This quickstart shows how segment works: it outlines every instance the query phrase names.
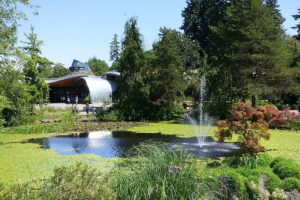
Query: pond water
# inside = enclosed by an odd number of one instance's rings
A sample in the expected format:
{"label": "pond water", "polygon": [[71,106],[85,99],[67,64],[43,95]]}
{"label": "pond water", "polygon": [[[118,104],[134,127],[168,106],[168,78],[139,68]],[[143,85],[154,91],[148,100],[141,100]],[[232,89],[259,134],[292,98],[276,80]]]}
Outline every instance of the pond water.
{"label": "pond water", "polygon": [[187,149],[196,156],[205,157],[216,157],[237,155],[240,154],[240,147],[234,143],[220,143],[216,142],[210,137],[204,137],[208,144],[200,148],[197,137],[185,138],[180,138],[173,135],[164,135],[159,133],[153,134],[118,131],[94,131],[96,132],[82,133],[75,135],[69,135],[41,138],[29,139],[28,142],[40,144],[42,148],[49,149],[54,149],[58,154],[63,155],[86,154],[93,154],[108,158],[117,157],[125,157],[127,154],[129,149],[144,142],[163,142],[174,147],[184,148]]}

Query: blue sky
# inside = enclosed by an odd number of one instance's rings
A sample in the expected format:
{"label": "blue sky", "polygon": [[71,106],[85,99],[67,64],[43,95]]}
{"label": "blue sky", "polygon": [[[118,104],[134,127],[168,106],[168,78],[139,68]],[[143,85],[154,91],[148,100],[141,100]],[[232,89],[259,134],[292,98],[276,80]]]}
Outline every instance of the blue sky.
{"label": "blue sky", "polygon": [[[94,56],[106,61],[110,65],[109,56],[109,46],[114,34],[118,34],[120,40],[122,37],[125,23],[129,18],[133,16],[137,17],[140,31],[143,36],[145,49],[151,49],[153,42],[157,40],[160,27],[165,27],[177,29],[182,25],[182,20],[181,13],[186,5],[186,0],[42,0],[44,1],[32,0],[32,3],[40,5],[39,15],[33,16],[28,9],[23,9],[27,13],[28,21],[22,21],[18,31],[18,35],[21,41],[24,41],[24,32],[28,32],[30,25],[33,25],[38,36],[38,38],[44,42],[42,49],[43,55],[52,61],[63,63],[67,68],[74,58],[84,62]],[[297,32],[289,28],[296,24],[291,15],[296,14],[299,7],[300,9],[300,0],[279,0],[280,8],[283,15],[286,19],[284,26],[288,34],[294,34]]]}

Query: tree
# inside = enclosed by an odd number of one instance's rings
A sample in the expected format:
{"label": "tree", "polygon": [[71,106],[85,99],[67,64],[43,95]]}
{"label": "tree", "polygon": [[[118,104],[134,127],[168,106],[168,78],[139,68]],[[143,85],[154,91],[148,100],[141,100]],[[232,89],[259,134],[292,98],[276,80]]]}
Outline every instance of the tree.
{"label": "tree", "polygon": [[114,62],[119,60],[120,54],[120,44],[118,40],[118,35],[116,34],[115,33],[112,41],[110,44],[110,61],[113,61]]}
{"label": "tree", "polygon": [[0,70],[0,126],[9,126],[21,123],[24,118],[29,114],[31,114],[29,107],[30,107],[28,100],[30,97],[27,86],[24,81],[22,74],[18,68],[21,64],[19,61],[19,53],[16,47],[16,43],[17,39],[16,34],[18,21],[25,18],[25,14],[19,11],[17,4],[21,4],[27,6],[31,6],[28,0],[11,0],[9,1],[0,1]]}
{"label": "tree", "polygon": [[32,99],[31,97],[30,101],[33,107],[34,104],[43,104],[47,102],[49,93],[48,86],[45,82],[43,78],[45,76],[50,76],[51,72],[50,64],[52,63],[45,58],[41,57],[41,49],[42,41],[38,40],[37,35],[34,31],[34,27],[31,27],[31,31],[29,34],[25,34],[25,36],[28,41],[24,42],[25,44],[22,49],[25,51],[24,62],[25,60],[23,71],[24,76],[26,82],[30,88],[30,92]]}
{"label": "tree", "polygon": [[[182,107],[182,102],[187,94],[194,97],[193,89],[198,88],[198,84],[201,76],[205,70],[206,65],[205,64],[206,57],[199,54],[199,45],[192,43],[186,36],[175,30],[161,27],[159,35],[159,41],[153,44],[153,52],[148,51],[146,55],[150,62],[150,67],[147,74],[148,76],[148,82],[150,85],[150,93],[149,98],[152,104],[152,110],[156,119],[169,119],[173,117],[172,113]],[[187,91],[188,87],[190,91]]]}
{"label": "tree", "polygon": [[109,66],[108,65],[105,61],[101,60],[94,56],[95,57],[90,58],[87,63],[92,71],[95,75],[101,75],[103,74],[109,70]]}
{"label": "tree", "polygon": [[30,105],[28,101],[30,98],[29,87],[25,83],[22,73],[18,70],[14,68],[10,62],[1,63],[0,72],[0,93],[1,105],[0,112],[1,110],[0,117],[0,127],[3,123],[6,126],[10,126],[18,124],[22,122],[25,117],[31,113]]}
{"label": "tree", "polygon": [[120,75],[118,78],[119,87],[117,95],[117,99],[119,106],[124,115],[125,119],[134,120],[141,119],[145,117],[145,110],[147,110],[147,105],[144,104],[147,102],[148,94],[148,88],[145,86],[143,78],[143,71],[145,68],[145,59],[142,42],[142,37],[137,26],[137,18],[130,18],[125,25],[124,35],[124,39],[122,43],[123,50],[119,62],[119,67]]}
{"label": "tree", "polygon": [[176,107],[184,95],[184,91],[186,88],[186,86],[183,73],[184,73],[183,57],[181,53],[180,44],[178,42],[183,36],[177,31],[164,28],[161,28],[159,34],[160,38],[158,42],[153,45],[153,50],[156,56],[154,66],[152,70],[152,74],[149,78],[153,78],[153,83],[151,86],[151,92],[150,97],[155,105],[157,105],[160,109],[164,109],[166,110],[164,114],[168,116],[168,111],[172,111],[173,108]]}
{"label": "tree", "polygon": [[187,0],[187,7],[183,10],[182,15],[184,20],[181,29],[183,29],[185,34],[194,42],[198,42],[200,45],[208,55],[209,57],[213,55],[216,49],[212,48],[215,44],[216,46],[213,34],[210,27],[212,26],[216,26],[221,23],[224,19],[226,15],[226,10],[229,5],[231,1],[227,0]]}
{"label": "tree", "polygon": [[285,19],[283,17],[279,8],[280,7],[277,0],[264,0],[264,3],[268,6],[272,13],[273,19],[277,26],[277,28],[281,28],[282,24],[283,23]]}
{"label": "tree", "polygon": [[[216,74],[210,77],[210,95],[215,99],[222,97],[224,101],[230,101],[248,97],[252,95],[260,95],[266,97],[270,100],[275,100],[273,95],[276,89],[283,86],[279,81],[283,76],[281,69],[288,66],[287,50],[285,47],[282,35],[283,30],[278,28],[277,24],[274,20],[271,10],[260,0],[237,0],[232,2],[231,6],[227,9],[227,18],[219,25],[212,28],[215,34],[220,49],[217,53],[218,61],[216,67]],[[219,88],[215,88],[216,84]]]}
{"label": "tree", "polygon": [[61,77],[66,75],[69,74],[69,70],[63,66],[64,65],[60,63],[56,63],[52,69],[51,79],[52,78]]}
{"label": "tree", "polygon": [[[294,27],[292,28],[296,29],[298,34],[296,35],[295,36],[296,39],[299,40],[300,40],[300,22]],[[298,12],[295,16],[294,14],[293,17],[295,20],[299,20],[300,18],[300,9],[299,7]]]}

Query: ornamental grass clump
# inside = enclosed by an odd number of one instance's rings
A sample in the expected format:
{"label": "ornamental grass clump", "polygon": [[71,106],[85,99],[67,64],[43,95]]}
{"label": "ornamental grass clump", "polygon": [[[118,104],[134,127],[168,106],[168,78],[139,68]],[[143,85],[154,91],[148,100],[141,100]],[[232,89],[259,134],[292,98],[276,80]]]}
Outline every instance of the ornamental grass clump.
{"label": "ornamental grass clump", "polygon": [[115,178],[114,189],[118,199],[188,199],[200,199],[201,196],[208,196],[214,198],[214,194],[207,195],[210,191],[208,186],[203,181],[202,183],[200,175],[202,168],[198,166],[191,155],[184,150],[171,148],[162,144],[144,144],[134,149],[134,150],[131,154],[132,158],[120,164],[116,169],[114,177]]}
{"label": "ornamental grass clump", "polygon": [[234,133],[239,135],[239,142],[241,145],[243,151],[247,153],[255,153],[264,151],[264,148],[259,142],[261,138],[268,140],[270,138],[270,134],[268,132],[269,121],[278,114],[275,108],[268,105],[256,108],[251,106],[249,103],[242,102],[238,102],[233,105],[233,108],[227,120],[220,120],[217,122],[218,130],[216,134],[218,140],[222,142],[226,139],[231,139]]}

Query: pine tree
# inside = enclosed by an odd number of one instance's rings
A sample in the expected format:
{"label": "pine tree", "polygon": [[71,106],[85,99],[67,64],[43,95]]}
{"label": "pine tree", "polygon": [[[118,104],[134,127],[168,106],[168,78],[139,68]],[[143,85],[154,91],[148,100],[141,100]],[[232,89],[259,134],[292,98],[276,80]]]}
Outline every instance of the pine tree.
{"label": "pine tree", "polygon": [[278,28],[281,28],[282,24],[283,23],[285,19],[283,17],[279,8],[280,7],[277,0],[264,0],[265,5],[267,5],[269,9],[270,8],[272,13],[273,19],[277,25]]}
{"label": "pine tree", "polygon": [[51,68],[50,66],[51,62],[41,56],[41,49],[42,41],[38,40],[37,35],[34,31],[34,27],[31,27],[31,31],[29,34],[25,34],[26,40],[25,45],[22,49],[25,51],[25,55],[24,60],[25,62],[23,70],[24,77],[26,82],[30,88],[31,99],[30,101],[32,105],[37,104],[43,104],[47,102],[49,93],[48,85],[44,81],[43,77],[50,76],[51,74]]}
{"label": "pine tree", "polygon": [[227,12],[227,17],[224,23],[214,28],[220,47],[218,54],[218,72],[210,81],[210,85],[217,84],[213,81],[221,80],[220,85],[222,89],[218,88],[214,88],[210,95],[219,95],[218,91],[226,91],[224,98],[228,101],[241,98],[247,97],[254,94],[265,95],[271,99],[275,89],[281,86],[278,80],[280,76],[281,68],[287,66],[286,50],[284,46],[284,42],[281,36],[282,30],[278,28],[271,11],[261,0],[235,0],[229,8]]}
{"label": "pine tree", "polygon": [[231,0],[187,0],[187,7],[183,10],[182,15],[184,20],[181,29],[183,29],[185,34],[194,42],[198,42],[200,45],[209,56],[213,55],[215,50],[214,47],[215,43],[214,41],[213,34],[210,27],[212,26],[216,26],[221,23],[224,19],[226,15],[226,9],[230,4]]}
{"label": "pine tree", "polygon": [[[292,28],[296,29],[298,34],[296,35],[295,36],[296,39],[299,40],[300,40],[300,22],[294,27]],[[295,20],[299,20],[300,18],[300,9],[299,7],[298,12],[295,16],[294,14],[293,17]]]}
{"label": "pine tree", "polygon": [[117,61],[119,60],[120,52],[120,44],[118,40],[118,35],[116,34],[115,33],[112,41],[110,44],[110,61]]}
{"label": "pine tree", "polygon": [[148,90],[144,83],[143,72],[145,65],[145,59],[142,42],[142,38],[137,25],[137,18],[131,18],[126,22],[125,26],[124,35],[124,39],[122,43],[123,50],[119,62],[119,66],[120,76],[118,77],[119,89],[118,87],[117,99],[120,109],[123,113],[125,119],[132,120],[139,120],[145,117],[145,111],[147,108],[146,104],[148,96]]}

